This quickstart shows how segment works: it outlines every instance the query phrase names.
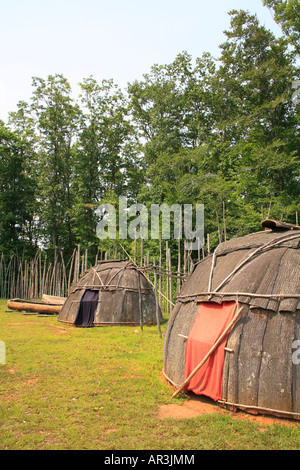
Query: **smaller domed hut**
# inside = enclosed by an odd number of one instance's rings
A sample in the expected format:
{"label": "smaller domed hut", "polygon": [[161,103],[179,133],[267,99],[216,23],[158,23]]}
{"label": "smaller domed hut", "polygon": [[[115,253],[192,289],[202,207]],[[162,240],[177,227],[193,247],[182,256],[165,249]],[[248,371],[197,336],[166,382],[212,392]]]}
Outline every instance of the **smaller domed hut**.
{"label": "smaller domed hut", "polygon": [[[86,271],[72,289],[59,314],[58,321],[71,324],[82,327],[113,325],[136,325],[157,324],[156,311],[156,299],[150,283],[141,270],[133,263],[122,260],[108,260],[102,262]],[[160,323],[163,319],[161,311],[158,305],[158,319]]]}

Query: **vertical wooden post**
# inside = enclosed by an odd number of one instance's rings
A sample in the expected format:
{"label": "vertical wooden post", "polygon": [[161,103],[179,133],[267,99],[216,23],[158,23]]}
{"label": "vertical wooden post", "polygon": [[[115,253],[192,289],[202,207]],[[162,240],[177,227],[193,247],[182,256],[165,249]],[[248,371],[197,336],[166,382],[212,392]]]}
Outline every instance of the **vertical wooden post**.
{"label": "vertical wooden post", "polygon": [[140,252],[141,250],[140,255],[140,265],[142,268],[143,264],[143,257],[144,241],[142,237],[141,240],[141,245]]}
{"label": "vertical wooden post", "polygon": [[78,244],[77,257],[77,265],[76,269],[77,267],[76,278],[76,282],[78,282],[80,274],[80,244]]}
{"label": "vertical wooden post", "polygon": [[69,273],[68,277],[67,292],[69,296],[71,284],[71,277],[73,265],[76,249],[74,249],[70,262]]}
{"label": "vertical wooden post", "polygon": [[178,238],[178,258],[177,275],[177,294],[178,296],[181,288],[181,281],[180,277],[181,269],[181,251],[180,242],[180,238]]}
{"label": "vertical wooden post", "polygon": [[67,287],[67,278],[66,267],[65,265],[63,255],[61,250],[61,252],[62,268],[62,296],[64,296],[66,295]]}
{"label": "vertical wooden post", "polygon": [[138,288],[139,304],[139,311],[140,327],[142,331],[143,329],[143,319],[142,302],[142,297],[140,281],[140,275],[138,271],[136,271],[137,279]]}
{"label": "vertical wooden post", "polygon": [[267,219],[269,219],[271,210],[272,203],[270,200],[269,208],[268,212]]}
{"label": "vertical wooden post", "polygon": [[222,241],[221,233],[220,229],[219,220],[218,211],[216,211],[217,222],[218,230],[219,243],[223,242]]}
{"label": "vertical wooden post", "polygon": [[2,264],[3,258],[3,252],[1,253],[0,266],[0,298],[3,298],[3,283],[4,271],[3,262]]}
{"label": "vertical wooden post", "polygon": [[88,249],[86,249],[85,252],[85,269],[83,270],[87,271],[88,265]]}
{"label": "vertical wooden post", "polygon": [[187,255],[186,244],[186,240],[184,240],[184,263],[183,270],[184,274],[186,274],[187,264]]}
{"label": "vertical wooden post", "polygon": [[25,258],[24,273],[24,296],[26,300],[27,296],[26,298],[27,295],[27,261]]}
{"label": "vertical wooden post", "polygon": [[162,303],[163,303],[161,294],[162,286],[162,276],[161,272],[162,266],[162,248],[161,241],[161,237],[160,235],[159,242],[159,250],[160,254],[159,259],[159,273],[160,271],[159,278],[159,304],[161,309],[163,310]]}
{"label": "vertical wooden post", "polygon": [[155,257],[154,260],[153,266],[154,274],[154,285],[156,304],[156,316],[158,331],[160,339],[162,336],[160,324],[159,311],[158,297],[157,286],[157,272],[155,262]]}
{"label": "vertical wooden post", "polygon": [[223,200],[223,216],[224,232],[224,241],[228,240],[227,239],[226,230],[226,220],[225,207],[225,203]]}
{"label": "vertical wooden post", "polygon": [[38,256],[35,260],[34,275],[34,299],[37,299],[38,297]]}
{"label": "vertical wooden post", "polygon": [[172,309],[170,301],[171,302],[173,301],[172,286],[172,266],[171,255],[171,251],[169,247],[168,251],[169,265],[169,302],[170,300],[169,304],[170,306],[169,311],[171,312]]}
{"label": "vertical wooden post", "polygon": [[169,304],[169,277],[168,275],[169,271],[169,267],[168,250],[168,241],[166,241],[166,290],[167,304],[166,308],[167,312],[168,315],[170,311]]}

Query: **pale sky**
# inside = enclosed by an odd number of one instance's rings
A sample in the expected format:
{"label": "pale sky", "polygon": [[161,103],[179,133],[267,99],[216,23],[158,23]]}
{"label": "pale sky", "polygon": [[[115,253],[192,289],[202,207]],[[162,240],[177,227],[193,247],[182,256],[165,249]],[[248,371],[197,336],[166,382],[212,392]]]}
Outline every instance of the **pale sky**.
{"label": "pale sky", "polygon": [[186,50],[194,59],[201,56],[203,52],[209,52],[216,58],[219,54],[219,46],[225,39],[223,31],[229,28],[230,21],[228,13],[231,9],[242,9],[257,14],[261,24],[272,30],[276,36],[281,35],[281,28],[273,21],[270,11],[262,5],[261,0],[125,0],[0,0],[0,38],[1,50],[0,61],[1,65],[0,82],[0,119],[7,121],[8,112],[16,110],[17,103],[21,100],[29,101],[32,94],[32,77],[37,76],[43,78],[56,73],[62,74],[69,80],[75,97],[78,90],[77,83],[92,75],[100,84],[103,79],[111,79],[124,90],[129,82],[142,79],[144,73],[148,73],[153,64],[167,64],[172,62],[179,53]]}

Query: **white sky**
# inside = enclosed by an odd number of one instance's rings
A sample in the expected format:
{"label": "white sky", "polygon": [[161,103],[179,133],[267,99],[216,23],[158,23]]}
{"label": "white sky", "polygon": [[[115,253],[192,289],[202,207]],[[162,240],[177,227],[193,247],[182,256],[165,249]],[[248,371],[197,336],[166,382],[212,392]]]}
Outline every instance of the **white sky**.
{"label": "white sky", "polygon": [[180,52],[187,51],[194,59],[206,51],[217,57],[219,53],[218,47],[225,39],[223,31],[229,28],[230,21],[228,13],[231,9],[243,9],[257,14],[260,22],[277,35],[281,35],[281,31],[272,18],[270,11],[262,5],[262,0],[120,0],[0,0],[0,42],[1,46],[0,61],[0,119],[6,121],[10,111],[14,111],[19,100],[29,101],[32,94],[32,76],[46,78],[49,74],[61,73],[70,81],[75,97],[77,92],[77,83],[91,75],[100,83],[104,79],[113,79],[123,90],[129,82],[142,79],[143,74],[149,72],[152,65],[171,63]]}

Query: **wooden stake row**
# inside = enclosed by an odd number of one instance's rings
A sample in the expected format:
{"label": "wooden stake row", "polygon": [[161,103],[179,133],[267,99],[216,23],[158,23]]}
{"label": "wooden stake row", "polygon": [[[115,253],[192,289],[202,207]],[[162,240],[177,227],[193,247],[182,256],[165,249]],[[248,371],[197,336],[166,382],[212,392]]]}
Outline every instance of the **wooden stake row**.
{"label": "wooden stake row", "polygon": [[[0,298],[39,299],[44,294],[67,297],[72,285],[77,283],[79,279],[85,271],[102,260],[127,258],[136,263],[145,273],[154,286],[156,277],[156,287],[158,294],[158,302],[162,310],[168,314],[170,313],[174,304],[176,295],[178,295],[185,279],[192,269],[195,261],[201,260],[201,249],[198,250],[197,259],[193,261],[191,251],[186,250],[185,240],[178,240],[177,251],[171,251],[170,242],[159,240],[159,258],[156,263],[155,258],[150,256],[150,250],[145,251],[145,240],[139,239],[134,241],[133,254],[132,258],[121,244],[114,241],[108,250],[104,250],[101,245],[95,258],[91,259],[87,250],[82,251],[79,244],[66,263],[61,252],[56,249],[54,261],[50,261],[45,253],[38,250],[33,259],[28,260],[15,254],[6,260],[2,252],[0,256]],[[202,258],[209,253],[209,236],[207,242],[207,248],[202,250]]]}

